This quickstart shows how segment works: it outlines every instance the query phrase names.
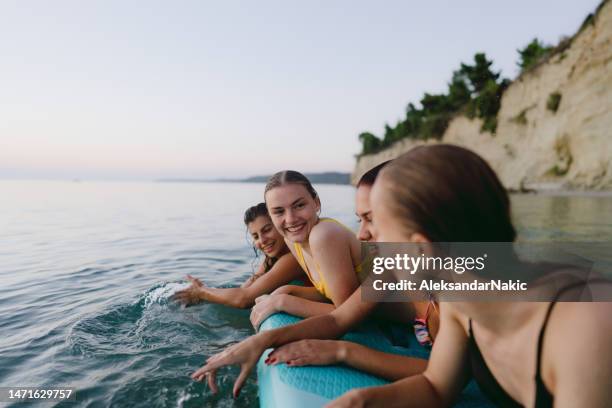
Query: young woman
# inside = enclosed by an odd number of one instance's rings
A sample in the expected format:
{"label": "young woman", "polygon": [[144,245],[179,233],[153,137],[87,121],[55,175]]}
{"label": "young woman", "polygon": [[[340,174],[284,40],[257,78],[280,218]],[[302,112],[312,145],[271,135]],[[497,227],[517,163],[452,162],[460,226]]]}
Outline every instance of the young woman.
{"label": "young woman", "polygon": [[[331,403],[328,407],[435,407],[450,406],[471,373],[485,394],[499,406],[572,407],[608,407],[612,401],[612,390],[609,383],[612,376],[612,303],[575,303],[562,301],[572,288],[565,287],[552,302],[463,302],[441,303],[441,325],[426,372],[385,386],[353,390]],[[373,189],[371,198],[374,230],[380,240],[394,242],[409,242],[425,244],[429,242],[512,242],[516,236],[511,222],[509,197],[492,169],[477,155],[463,148],[447,145],[417,147],[397,159],[383,170]]]}
{"label": "young woman", "polygon": [[269,179],[264,192],[266,204],[275,227],[284,238],[289,249],[309,278],[314,286],[306,287],[289,285],[278,289],[272,295],[260,297],[251,312],[251,320],[255,328],[268,316],[277,312],[284,312],[301,317],[308,317],[329,313],[344,302],[359,285],[357,273],[361,260],[361,247],[359,242],[351,231],[333,219],[319,217],[321,206],[319,197],[307,178],[299,172],[289,170],[277,173]]}
{"label": "young woman", "polygon": [[254,247],[263,253],[265,258],[255,273],[240,288],[213,288],[205,286],[200,280],[188,275],[187,277],[192,283],[188,288],[177,292],[173,298],[181,303],[188,305],[194,304],[204,301],[226,305],[239,308],[248,308],[254,304],[257,297],[271,292],[275,289],[293,280],[303,278],[303,271],[289,251],[282,237],[273,225],[264,202],[247,209],[244,215],[244,222],[253,240]]}
{"label": "young woman", "polygon": [[[394,355],[390,355],[366,348],[354,343],[343,342],[307,343],[294,343],[286,349],[280,346],[305,339],[331,339],[339,337],[348,331],[377,309],[377,303],[361,301],[361,288],[358,288],[343,304],[329,313],[309,318],[296,324],[256,334],[216,355],[207,360],[207,364],[191,375],[193,379],[201,381],[206,377],[212,391],[216,393],[215,374],[217,368],[226,365],[237,364],[241,365],[241,372],[234,385],[233,394],[237,396],[250,371],[266,348],[280,347],[269,355],[267,362],[272,364],[284,361],[294,361],[298,366],[300,358],[306,358],[314,364],[313,355],[321,353],[321,363],[343,362],[376,375],[389,379],[403,378],[424,371],[426,360]],[[406,323],[411,323],[419,316],[428,330],[430,339],[434,339],[438,326],[438,313],[427,313],[428,304],[414,303],[393,304],[387,303],[378,307],[380,314],[388,317],[393,316]],[[369,192],[381,167],[371,170],[363,176],[357,188],[356,201],[356,211],[361,223],[358,237],[368,240],[377,238],[372,236],[370,218]],[[299,353],[294,355],[297,346]],[[317,350],[312,349],[313,344]]]}

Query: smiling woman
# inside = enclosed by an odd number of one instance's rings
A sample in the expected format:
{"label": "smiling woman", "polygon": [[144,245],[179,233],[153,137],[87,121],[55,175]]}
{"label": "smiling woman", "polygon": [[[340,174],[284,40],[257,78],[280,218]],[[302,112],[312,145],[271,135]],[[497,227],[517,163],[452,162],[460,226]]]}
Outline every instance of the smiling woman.
{"label": "smiling woman", "polygon": [[269,293],[280,286],[303,276],[303,272],[295,259],[290,253],[282,237],[275,228],[271,221],[264,203],[260,203],[247,209],[244,216],[244,222],[253,240],[254,247],[264,253],[265,259],[254,274],[238,288],[213,288],[205,286],[200,280],[189,275],[187,276],[192,284],[187,288],[176,293],[173,298],[182,304],[189,305],[198,303],[202,301],[217,303],[240,308],[246,308],[252,306],[258,296]]}
{"label": "smiling woman", "polygon": [[280,256],[288,253],[288,250],[284,242],[282,237],[275,228],[270,219],[265,203],[260,203],[247,209],[244,216],[244,222],[253,241],[254,248],[263,252],[265,256],[265,259],[253,276],[243,283],[241,287],[248,287],[258,278],[271,269]]}

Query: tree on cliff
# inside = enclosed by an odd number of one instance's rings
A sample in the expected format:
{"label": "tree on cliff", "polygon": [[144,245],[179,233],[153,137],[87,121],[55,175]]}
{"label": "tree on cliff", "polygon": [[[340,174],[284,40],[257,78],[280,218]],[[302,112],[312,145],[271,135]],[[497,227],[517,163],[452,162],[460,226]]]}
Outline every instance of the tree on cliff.
{"label": "tree on cliff", "polygon": [[521,73],[528,69],[535,65],[547,55],[554,48],[541,42],[535,37],[529,44],[522,49],[517,50],[519,54],[519,60],[517,64],[521,69]]}
{"label": "tree on cliff", "polygon": [[367,132],[362,132],[358,137],[362,145],[362,150],[361,155],[370,154],[376,152],[380,149],[382,143],[380,139],[371,133]]}
{"label": "tree on cliff", "polygon": [[455,110],[459,110],[469,102],[471,98],[471,93],[465,79],[465,75],[458,71],[455,71],[451,81],[448,85],[448,93],[449,105]]}
{"label": "tree on cliff", "polygon": [[366,132],[359,135],[359,139],[363,145],[361,155],[374,153],[404,138],[420,139],[441,138],[446,130],[453,116],[463,110],[471,118],[477,117],[483,120],[482,131],[496,132],[496,116],[500,106],[501,95],[509,83],[506,79],[500,80],[501,74],[492,70],[493,61],[487,59],[485,53],[478,53],[474,55],[472,64],[461,63],[460,68],[454,71],[446,93],[436,94],[425,93],[420,101],[420,108],[409,102],[406,110],[406,116],[393,127],[386,124],[383,138],[378,138],[373,133]]}
{"label": "tree on cliff", "polygon": [[472,96],[480,94],[492,82],[496,83],[500,76],[500,72],[495,72],[490,69],[494,61],[490,60],[487,60],[485,53],[477,53],[474,57],[474,65],[470,65],[462,63],[460,70],[455,72],[454,76],[464,77],[468,82]]}

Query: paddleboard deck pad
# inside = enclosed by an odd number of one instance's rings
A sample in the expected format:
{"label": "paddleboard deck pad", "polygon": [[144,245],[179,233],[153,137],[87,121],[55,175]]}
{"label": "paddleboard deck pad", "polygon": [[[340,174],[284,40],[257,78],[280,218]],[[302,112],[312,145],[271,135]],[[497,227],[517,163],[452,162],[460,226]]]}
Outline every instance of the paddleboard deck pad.
{"label": "paddleboard deck pad", "polygon": [[[264,363],[271,349],[262,355],[257,365],[260,407],[265,408],[308,408],[321,407],[350,390],[355,388],[386,385],[388,381],[379,377],[342,365],[290,367],[284,364],[269,366]],[[402,341],[402,346],[395,345],[389,338],[389,333],[372,323],[364,325],[355,331],[347,333],[342,339],[358,343],[380,351],[412,357],[428,358],[430,351],[419,344],[408,328],[404,329],[406,334]],[[466,408],[480,408],[493,406],[480,392],[476,384],[472,381],[464,390],[455,407]],[[302,319],[283,313],[278,313],[271,316],[262,323],[260,330],[268,330],[296,323]]]}

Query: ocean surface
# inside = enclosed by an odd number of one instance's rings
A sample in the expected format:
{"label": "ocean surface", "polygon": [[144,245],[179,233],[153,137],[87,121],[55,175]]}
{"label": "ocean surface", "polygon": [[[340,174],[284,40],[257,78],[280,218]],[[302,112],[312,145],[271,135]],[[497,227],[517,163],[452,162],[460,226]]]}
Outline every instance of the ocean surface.
{"label": "ocean surface", "polygon": [[[192,274],[212,286],[236,286],[250,275],[260,260],[255,258],[242,220],[243,210],[263,199],[263,184],[207,183],[0,181],[0,387],[74,387],[77,391],[77,403],[69,406],[189,407],[193,406],[248,407],[258,406],[256,378],[252,375],[238,400],[231,399],[231,388],[238,368],[224,369],[219,374],[220,393],[213,397],[204,385],[191,381],[188,375],[200,366],[206,357],[253,333],[246,311],[208,304],[182,309],[168,299],[176,290],[185,286],[185,274]],[[565,196],[518,195],[512,197],[514,218],[522,241],[612,241],[612,195]],[[352,186],[316,186],[322,199],[322,215],[336,218],[356,229]]]}

